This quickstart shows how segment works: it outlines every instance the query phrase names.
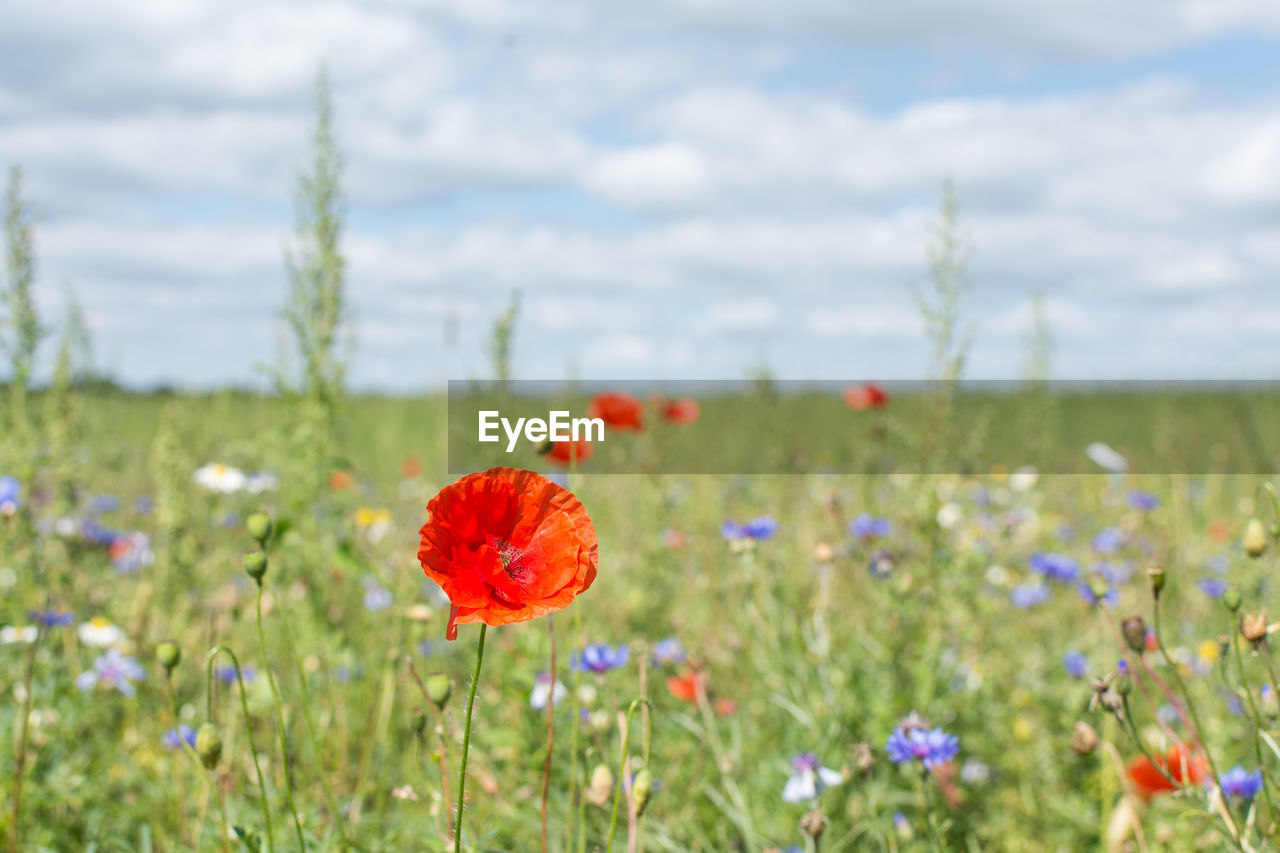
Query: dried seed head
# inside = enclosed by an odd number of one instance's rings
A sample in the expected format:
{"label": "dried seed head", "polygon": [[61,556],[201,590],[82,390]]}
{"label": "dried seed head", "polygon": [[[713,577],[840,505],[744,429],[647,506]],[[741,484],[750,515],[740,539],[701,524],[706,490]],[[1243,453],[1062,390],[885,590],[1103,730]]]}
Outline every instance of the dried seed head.
{"label": "dried seed head", "polygon": [[1240,629],[1243,637],[1253,643],[1257,643],[1265,639],[1267,635],[1267,622],[1265,608],[1256,614],[1245,613],[1242,618]]}
{"label": "dried seed head", "polygon": [[1071,744],[1073,750],[1080,755],[1088,755],[1092,753],[1099,743],[1099,737],[1096,731],[1087,723],[1083,721],[1077,721],[1074,726]]}
{"label": "dried seed head", "polygon": [[1133,615],[1123,620],[1121,624],[1121,632],[1129,648],[1140,655],[1145,650],[1146,640],[1146,627],[1143,618],[1139,615]]}
{"label": "dried seed head", "polygon": [[828,820],[824,814],[819,810],[815,810],[806,814],[801,820],[799,825],[801,830],[810,837],[816,840],[820,838],[824,832],[828,824]]}

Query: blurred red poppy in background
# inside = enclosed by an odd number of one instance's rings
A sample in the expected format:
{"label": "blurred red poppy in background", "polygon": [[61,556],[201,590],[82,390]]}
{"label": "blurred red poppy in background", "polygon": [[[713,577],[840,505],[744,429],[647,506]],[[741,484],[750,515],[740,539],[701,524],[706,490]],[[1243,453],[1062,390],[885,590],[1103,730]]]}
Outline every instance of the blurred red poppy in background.
{"label": "blurred red poppy in background", "polygon": [[[1127,767],[1127,774],[1136,791],[1146,799],[1176,790],[1177,786],[1171,783],[1166,774],[1180,784],[1201,784],[1207,773],[1207,762],[1204,756],[1196,753],[1186,744],[1172,746],[1158,766],[1144,756],[1133,759]],[[1160,766],[1166,772],[1161,774]]]}
{"label": "blurred red poppy in background", "polygon": [[696,422],[700,415],[700,407],[697,401],[690,398],[682,398],[666,402],[662,405],[662,416],[667,422],[677,425],[687,425]]}
{"label": "blurred red poppy in background", "polygon": [[688,670],[681,675],[668,677],[667,682],[668,691],[677,698],[687,702],[697,702],[700,695],[705,694],[706,688],[706,675],[693,670]]}
{"label": "blurred red poppy in background", "polygon": [[414,479],[420,475],[422,471],[422,466],[420,461],[414,456],[408,456],[401,462],[401,474],[403,479]]}
{"label": "blurred red poppy in background", "polygon": [[552,441],[548,443],[547,449],[543,451],[543,455],[550,461],[563,467],[568,467],[573,456],[578,464],[586,462],[591,456],[593,452],[593,443],[582,439],[576,441]]}
{"label": "blurred red poppy in background", "polygon": [[420,529],[419,559],[425,574],[440,585],[452,603],[446,638],[456,639],[457,624],[481,622],[492,626],[525,621],[562,609],[593,583],[598,565],[597,540],[592,522],[576,496],[535,472],[511,468],[496,468],[466,476],[445,488],[428,503],[429,521]]}
{"label": "blurred red poppy in background", "polygon": [[847,388],[843,394],[845,402],[851,409],[862,410],[885,407],[889,399],[888,393],[880,386],[874,383],[868,383],[864,385]]}
{"label": "blurred red poppy in background", "polygon": [[345,490],[351,488],[354,484],[354,479],[351,474],[343,470],[337,470],[332,472],[328,479],[328,485],[335,490]]}
{"label": "blurred red poppy in background", "polygon": [[643,406],[639,400],[630,394],[618,392],[607,392],[595,395],[589,407],[588,416],[592,418],[600,418],[608,428],[619,431],[638,431],[642,429]]}

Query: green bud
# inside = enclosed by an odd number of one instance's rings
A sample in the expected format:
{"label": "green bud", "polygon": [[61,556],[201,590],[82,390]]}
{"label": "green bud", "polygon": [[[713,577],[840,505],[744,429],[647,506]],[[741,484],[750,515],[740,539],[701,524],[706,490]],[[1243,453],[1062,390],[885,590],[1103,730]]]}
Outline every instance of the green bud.
{"label": "green bud", "polygon": [[636,773],[632,786],[632,791],[636,807],[637,817],[642,816],[654,792],[655,783],[652,774],[648,768],[643,768]]}
{"label": "green bud", "polygon": [[156,648],[156,658],[166,671],[171,671],[179,664],[181,657],[180,648],[174,642],[160,642]]}
{"label": "green bud", "polygon": [[1239,610],[1242,602],[1242,598],[1238,589],[1233,587],[1226,590],[1222,596],[1222,600],[1224,604],[1230,612],[1234,613]]}
{"label": "green bud", "polygon": [[219,731],[216,725],[210,722],[205,722],[199,727],[196,737],[195,749],[203,764],[206,768],[211,770],[215,768],[220,760],[222,749],[222,743]]}
{"label": "green bud", "polygon": [[244,569],[249,576],[260,583],[267,570],[268,564],[267,555],[261,551],[255,551],[245,554],[243,561]]}
{"label": "green bud", "polygon": [[263,547],[271,535],[273,527],[271,519],[265,512],[258,511],[251,514],[246,520],[246,527],[250,535]]}
{"label": "green bud", "polygon": [[425,682],[427,695],[438,708],[443,709],[451,696],[452,682],[449,676],[443,673],[435,673],[428,676]]}
{"label": "green bud", "polygon": [[1088,585],[1091,596],[1095,602],[1103,602],[1106,598],[1109,591],[1107,581],[1100,575],[1095,573],[1090,575],[1088,579]]}
{"label": "green bud", "polygon": [[1251,518],[1246,525],[1243,541],[1244,550],[1250,557],[1258,558],[1265,552],[1267,544],[1267,532],[1262,521],[1257,518]]}
{"label": "green bud", "polygon": [[1132,689],[1132,680],[1127,668],[1120,671],[1113,683],[1114,690],[1120,696],[1128,696]]}
{"label": "green bud", "polygon": [[427,719],[424,709],[418,708],[412,713],[410,721],[411,729],[416,735],[421,735],[425,730]]}

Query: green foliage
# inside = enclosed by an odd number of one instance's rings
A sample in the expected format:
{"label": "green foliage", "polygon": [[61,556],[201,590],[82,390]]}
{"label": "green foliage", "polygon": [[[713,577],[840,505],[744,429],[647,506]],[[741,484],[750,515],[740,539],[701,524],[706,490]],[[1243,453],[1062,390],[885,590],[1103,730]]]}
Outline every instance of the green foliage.
{"label": "green foliage", "polygon": [[521,295],[518,290],[512,292],[506,308],[496,316],[489,340],[489,352],[493,368],[495,381],[501,391],[507,390],[512,377],[511,361],[516,327],[521,307]]}

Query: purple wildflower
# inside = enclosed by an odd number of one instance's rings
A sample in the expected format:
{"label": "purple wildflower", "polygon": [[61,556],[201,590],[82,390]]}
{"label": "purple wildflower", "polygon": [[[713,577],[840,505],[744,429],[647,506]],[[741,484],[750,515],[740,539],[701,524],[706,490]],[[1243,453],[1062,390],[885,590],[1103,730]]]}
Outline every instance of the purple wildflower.
{"label": "purple wildflower", "polygon": [[655,643],[652,650],[653,662],[655,666],[661,666],[667,664],[677,664],[683,662],[687,656],[686,652],[679,640],[673,636]]}
{"label": "purple wildflower", "polygon": [[1021,609],[1025,609],[1048,602],[1052,597],[1052,592],[1049,586],[1038,581],[1020,584],[1012,590],[1010,596],[1013,604]]}
{"label": "purple wildflower", "polygon": [[785,785],[782,794],[782,799],[790,804],[815,799],[825,787],[841,784],[843,778],[840,773],[830,768],[822,766],[814,753],[806,752],[794,757],[791,762],[793,773]]}
{"label": "purple wildflower", "polygon": [[1252,800],[1262,789],[1263,785],[1261,769],[1250,772],[1244,770],[1242,766],[1238,765],[1221,775],[1219,780],[1222,791],[1227,796],[1246,801]]}
{"label": "purple wildflower", "polygon": [[762,516],[740,525],[730,520],[725,521],[721,529],[722,535],[726,540],[733,541],[742,539],[761,540],[766,540],[770,538],[776,533],[779,526],[777,521],[772,516]]}
{"label": "purple wildflower", "polygon": [[89,690],[102,683],[112,687],[131,699],[136,693],[133,682],[141,680],[145,675],[145,671],[134,658],[122,655],[117,649],[112,648],[96,659],[92,669],[80,674],[75,680],[76,686],[82,690]]}
{"label": "purple wildflower", "polygon": [[954,758],[959,749],[958,739],[944,731],[940,726],[929,729],[899,726],[888,738],[885,748],[889,758],[895,763],[908,763],[918,760],[929,770]]}
{"label": "purple wildflower", "polygon": [[588,644],[580,652],[574,652],[570,658],[570,666],[573,671],[603,673],[623,666],[629,658],[629,647],[622,643],[615,648],[605,644]]}
{"label": "purple wildflower", "polygon": [[860,540],[867,540],[886,537],[890,534],[892,527],[890,520],[886,518],[878,518],[866,513],[861,513],[850,523],[849,528],[851,535]]}
{"label": "purple wildflower", "polygon": [[1134,490],[1129,492],[1128,497],[1128,502],[1133,508],[1141,510],[1145,512],[1151,512],[1159,506],[1159,499],[1154,495],[1148,492],[1141,490]]}
{"label": "purple wildflower", "polygon": [[1064,555],[1053,553],[1038,553],[1032,555],[1029,559],[1030,568],[1050,580],[1066,583],[1076,580],[1079,570],[1076,561]]}
{"label": "purple wildflower", "polygon": [[194,748],[195,744],[196,734],[195,730],[185,724],[181,724],[178,728],[167,730],[162,736],[162,742],[164,746],[172,749],[181,748],[184,742]]}
{"label": "purple wildflower", "polygon": [[1078,680],[1085,676],[1088,666],[1088,659],[1084,654],[1077,650],[1069,650],[1064,656],[1063,661],[1063,665],[1066,671],[1071,678]]}

